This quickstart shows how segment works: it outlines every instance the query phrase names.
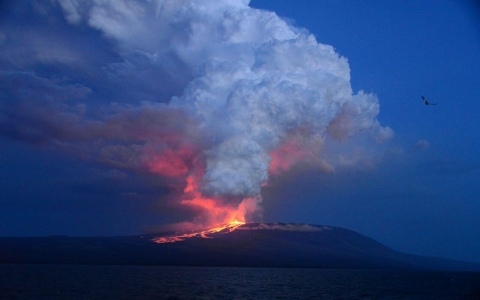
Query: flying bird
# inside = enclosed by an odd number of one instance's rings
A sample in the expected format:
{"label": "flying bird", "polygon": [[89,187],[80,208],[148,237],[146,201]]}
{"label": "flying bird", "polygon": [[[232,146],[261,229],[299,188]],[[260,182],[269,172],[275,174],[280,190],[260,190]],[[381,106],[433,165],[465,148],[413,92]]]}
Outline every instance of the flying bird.
{"label": "flying bird", "polygon": [[435,103],[429,103],[425,97],[423,96],[422,95],[422,99],[425,105],[438,105]]}

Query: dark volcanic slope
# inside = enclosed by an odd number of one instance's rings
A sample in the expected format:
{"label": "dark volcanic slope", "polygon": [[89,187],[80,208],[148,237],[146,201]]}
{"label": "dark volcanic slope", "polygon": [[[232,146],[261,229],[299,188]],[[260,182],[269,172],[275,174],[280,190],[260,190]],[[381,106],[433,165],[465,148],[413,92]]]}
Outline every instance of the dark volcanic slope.
{"label": "dark volcanic slope", "polygon": [[145,265],[217,266],[268,267],[306,267],[329,268],[404,268],[454,270],[473,270],[480,271],[480,265],[410,255],[397,252],[363,235],[342,228],[315,226],[305,226],[282,224],[253,224],[244,225],[231,233],[216,233],[210,238],[191,238],[181,242],[161,244],[154,243],[150,240],[159,235],[124,237],[70,237],[62,236],[23,238],[0,238],[0,263],[44,263],[67,264],[120,264]]}

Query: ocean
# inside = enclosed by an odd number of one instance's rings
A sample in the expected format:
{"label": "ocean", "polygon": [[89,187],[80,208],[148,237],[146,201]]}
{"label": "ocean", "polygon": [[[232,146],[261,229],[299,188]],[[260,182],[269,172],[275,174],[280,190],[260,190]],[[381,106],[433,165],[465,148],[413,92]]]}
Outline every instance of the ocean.
{"label": "ocean", "polygon": [[96,266],[74,265],[20,265],[0,265],[0,299],[206,299],[365,299],[480,299],[480,273],[382,270],[308,269],[254,268],[173,267],[149,266]]}

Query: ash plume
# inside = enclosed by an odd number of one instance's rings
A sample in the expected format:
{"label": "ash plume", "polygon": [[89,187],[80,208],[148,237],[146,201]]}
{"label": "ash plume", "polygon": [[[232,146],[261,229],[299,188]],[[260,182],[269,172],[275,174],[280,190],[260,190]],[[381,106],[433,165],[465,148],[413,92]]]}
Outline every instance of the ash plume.
{"label": "ash plume", "polygon": [[[379,112],[379,103],[376,95],[351,91],[349,61],[337,53],[332,46],[319,43],[308,31],[288,24],[274,13],[249,7],[249,0],[170,0],[142,1],[59,0],[46,3],[34,2],[32,10],[43,20],[50,15],[63,18],[66,28],[73,31],[87,28],[96,34],[94,38],[104,40],[111,56],[103,61],[91,60],[89,45],[80,45],[74,50],[63,44],[59,32],[53,32],[47,43],[39,37],[32,41],[31,34],[15,37],[13,28],[3,29],[2,66],[9,66],[1,72],[3,93],[0,114],[1,133],[9,137],[64,150],[116,168],[151,172],[167,180],[177,191],[170,201],[180,207],[186,206],[195,211],[194,224],[209,224],[237,219],[247,220],[260,213],[261,189],[268,181],[269,176],[278,176],[300,161],[316,162],[328,169],[335,166],[322,153],[326,142],[333,140],[341,142],[359,134],[370,133],[373,141],[380,142],[390,138],[394,133],[390,128],[381,126],[376,119]],[[66,72],[62,78],[36,72],[34,67],[40,63]],[[43,55],[45,47],[53,47],[62,44],[62,56],[55,59]],[[15,47],[33,55],[23,59],[14,55]],[[18,39],[8,47],[8,40]]]}

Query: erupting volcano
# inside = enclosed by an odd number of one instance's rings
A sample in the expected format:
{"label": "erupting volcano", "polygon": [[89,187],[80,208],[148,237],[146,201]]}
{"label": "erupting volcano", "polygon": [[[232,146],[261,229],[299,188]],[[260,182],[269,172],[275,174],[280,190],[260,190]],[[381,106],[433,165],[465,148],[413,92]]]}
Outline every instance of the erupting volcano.
{"label": "erupting volcano", "polygon": [[[247,1],[203,1],[201,7],[189,2],[166,1],[164,6],[157,8],[153,22],[146,22],[160,27],[154,45],[161,48],[151,57],[166,76],[170,76],[171,69],[162,69],[162,62],[171,67],[187,68],[190,81],[185,81],[181,93],[172,95],[167,103],[143,103],[138,109],[126,109],[108,120],[107,129],[122,127],[138,139],[132,147],[141,154],[140,167],[158,175],[167,181],[172,192],[168,197],[170,206],[193,213],[192,221],[168,225],[173,231],[190,233],[167,239],[158,239],[157,242],[181,240],[193,236],[208,236],[208,231],[195,231],[199,228],[211,228],[216,224],[261,221],[261,188],[268,184],[269,176],[280,176],[298,162],[303,161],[331,172],[339,162],[348,160],[348,153],[343,153],[341,157],[325,153],[326,144],[344,140],[364,132],[370,133],[377,142],[390,138],[393,133],[390,128],[381,126],[376,119],[379,109],[377,96],[363,92],[353,93],[350,83],[350,71],[347,59],[337,54],[332,46],[318,43],[314,36],[289,24],[273,13],[250,8]],[[162,35],[165,28],[176,28],[180,19],[192,30],[188,34]],[[122,157],[127,150],[124,146],[109,149],[109,157]],[[110,27],[100,24],[99,29],[115,38],[117,31],[111,32]],[[126,118],[130,127],[114,122]],[[130,49],[128,39],[122,38],[120,43]],[[177,65],[169,57],[177,57],[184,61]]]}
{"label": "erupting volcano", "polygon": [[[188,156],[186,161],[170,160],[161,158],[156,160],[161,162],[160,166],[156,164],[152,165],[153,168],[162,172],[165,170],[175,170],[175,165],[185,166],[185,171],[181,172],[164,172],[162,176],[168,176],[176,178],[184,178],[185,182],[185,186],[181,192],[173,195],[175,204],[187,209],[191,209],[197,212],[197,216],[193,222],[187,222],[170,225],[171,228],[183,231],[187,228],[189,232],[167,238],[161,238],[154,240],[159,243],[180,241],[190,237],[203,237],[207,238],[209,233],[219,232],[225,230],[233,231],[237,227],[243,224],[248,220],[251,220],[252,215],[258,210],[258,206],[262,199],[260,195],[243,198],[240,203],[237,202],[238,196],[235,197],[230,195],[218,196],[213,195],[205,196],[200,187],[200,183],[204,175],[204,165],[198,157],[194,159],[195,163],[189,163],[188,160],[192,161],[192,157]],[[181,157],[174,155],[173,151],[168,151],[168,156]]]}
{"label": "erupting volcano", "polygon": [[183,241],[189,238],[197,237],[204,238],[211,238],[210,234],[217,233],[230,233],[236,229],[240,226],[246,223],[235,220],[224,225],[203,230],[189,233],[183,233],[183,234],[164,237],[158,237],[151,240],[157,243],[166,243]]}
{"label": "erupting volcano", "polygon": [[[12,87],[7,95],[15,95],[15,101],[6,102],[0,109],[0,119],[9,120],[8,132],[22,132],[18,136],[35,144],[55,147],[107,166],[126,177],[148,172],[162,188],[163,195],[154,195],[163,216],[171,221],[170,230],[186,232],[197,228],[210,228],[215,224],[262,221],[261,190],[272,176],[279,176],[301,161],[330,172],[337,166],[360,159],[358,148],[371,150],[370,141],[381,142],[390,138],[394,133],[390,128],[381,126],[376,118],[379,112],[379,102],[374,94],[351,91],[349,62],[331,46],[320,43],[305,29],[297,28],[274,13],[249,7],[249,0],[194,0],[124,1],[51,1],[63,13],[68,26],[94,29],[95,35],[107,37],[115,56],[98,70],[100,78],[108,81],[101,87],[94,84],[95,80],[73,85],[75,77],[41,78],[42,72],[9,72],[0,75],[5,86]],[[343,141],[363,134],[367,137],[360,137],[347,147],[342,148]],[[142,190],[133,188],[124,194],[142,196]],[[77,78],[88,78],[96,72],[86,71]],[[16,90],[18,80],[24,83],[21,90]],[[207,231],[191,234],[208,237]],[[36,97],[40,90],[45,95]]]}

